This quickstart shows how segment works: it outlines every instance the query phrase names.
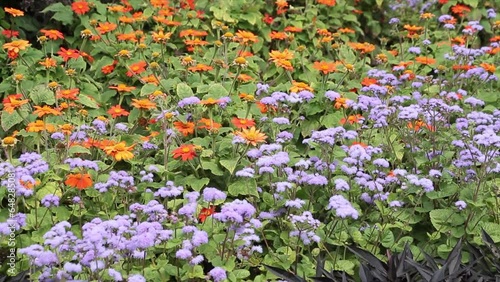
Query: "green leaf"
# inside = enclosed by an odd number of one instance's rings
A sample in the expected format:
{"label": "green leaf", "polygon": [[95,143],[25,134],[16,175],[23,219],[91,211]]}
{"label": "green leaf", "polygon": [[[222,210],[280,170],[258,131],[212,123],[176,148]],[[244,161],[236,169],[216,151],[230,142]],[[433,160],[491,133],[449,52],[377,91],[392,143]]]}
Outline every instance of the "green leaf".
{"label": "green leaf", "polygon": [[228,96],[229,95],[228,91],[220,84],[219,83],[210,85],[208,91],[208,95],[206,95],[204,96],[210,97],[216,99]]}
{"label": "green leaf", "polygon": [[498,99],[498,94],[497,92],[483,91],[479,91],[478,95],[477,93],[477,98],[489,104],[495,103]]}
{"label": "green leaf", "polygon": [[41,84],[36,86],[30,91],[28,95],[30,97],[34,105],[40,105],[43,103],[48,105],[52,105],[55,104],[55,97],[53,92],[47,88],[47,86],[43,84]]}
{"label": "green leaf", "polygon": [[90,150],[82,146],[74,145],[76,146],[71,146],[68,151],[69,156],[70,155],[79,154],[90,154]]}
{"label": "green leaf", "polygon": [[99,106],[97,102],[89,96],[82,94],[81,93],[78,97],[78,98],[76,101],[83,105],[87,107],[96,109],[100,107]]}
{"label": "green leaf", "polygon": [[41,13],[54,12],[54,14],[51,19],[53,19],[60,22],[64,25],[68,25],[72,24],[74,19],[73,16],[73,12],[70,6],[69,5],[65,5],[61,3],[55,3],[53,4],[48,6],[48,7],[41,11]]}
{"label": "green leaf", "polygon": [[244,195],[251,195],[257,197],[259,197],[257,190],[257,185],[255,180],[253,179],[244,179],[240,178],[233,183],[228,186],[228,190],[229,194],[233,196]]}
{"label": "green leaf", "polygon": [[479,2],[479,0],[463,0],[463,3],[472,7],[472,8],[476,8],[478,6]]}
{"label": "green leaf", "polygon": [[223,176],[224,174],[223,170],[215,163],[208,161],[204,161],[202,160],[201,162],[204,169],[206,169],[210,170],[212,174],[219,176]]}
{"label": "green leaf", "polygon": [[233,271],[230,273],[234,274],[237,279],[243,279],[248,277],[249,275],[250,277],[250,272],[248,270],[244,269],[237,269]]}
{"label": "green leaf", "polygon": [[[4,131],[7,131],[14,126],[22,122],[23,120],[21,116],[16,112],[10,113],[12,114],[5,112],[7,111],[2,111],[0,118],[1,120],[1,126]],[[21,113],[27,115],[27,111],[21,111]]]}
{"label": "green leaf", "polygon": [[449,232],[449,227],[462,225],[465,221],[465,219],[462,215],[458,213],[453,209],[436,209],[431,211],[430,212],[430,217],[432,225],[438,230],[443,233]]}
{"label": "green leaf", "polygon": [[219,161],[221,165],[225,168],[232,174],[236,168],[238,160],[236,159],[232,159],[230,160],[221,160]]}
{"label": "green leaf", "polygon": [[61,191],[58,188],[55,182],[49,182],[44,186],[36,190],[36,198],[39,200],[43,199],[46,195],[54,194],[55,195],[61,197],[62,195]]}
{"label": "green leaf", "polygon": [[338,260],[335,264],[335,270],[344,271],[348,274],[350,275],[354,275],[354,267],[355,267],[354,263],[348,260]]}
{"label": "green leaf", "polygon": [[326,127],[333,127],[338,126],[340,125],[340,121],[342,118],[342,113],[340,112],[334,112],[336,113],[331,113],[322,117],[320,120],[320,124]]}
{"label": "green leaf", "polygon": [[128,122],[134,124],[137,120],[139,116],[140,112],[140,110],[136,108],[133,108],[130,112],[129,116],[128,117]]}
{"label": "green leaf", "polygon": [[205,177],[200,179],[196,178],[194,175],[190,175],[184,179],[184,185],[190,186],[190,187],[199,192],[202,188],[210,182],[210,179]]}
{"label": "green leaf", "polygon": [[189,97],[194,96],[193,90],[192,90],[190,86],[189,86],[185,83],[182,82],[182,83],[177,84],[177,95],[180,99]]}

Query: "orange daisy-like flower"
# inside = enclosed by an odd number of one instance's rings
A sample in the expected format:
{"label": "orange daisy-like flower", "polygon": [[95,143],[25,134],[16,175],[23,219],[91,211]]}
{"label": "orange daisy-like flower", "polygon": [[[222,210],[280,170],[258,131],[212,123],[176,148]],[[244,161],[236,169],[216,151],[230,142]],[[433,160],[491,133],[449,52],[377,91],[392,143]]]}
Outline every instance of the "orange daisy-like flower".
{"label": "orange daisy-like flower", "polygon": [[26,131],[31,132],[40,132],[45,130],[50,131],[52,131],[48,129],[53,129],[49,125],[44,123],[43,120],[37,120],[34,122],[32,122],[28,124],[27,129]]}
{"label": "orange daisy-like flower", "polygon": [[431,65],[436,63],[436,60],[432,58],[428,57],[420,56],[415,58],[415,61],[421,64],[427,65]]}
{"label": "orange daisy-like flower", "polygon": [[61,57],[62,57],[65,62],[69,60],[70,59],[77,59],[80,57],[80,53],[78,50],[74,49],[66,49],[62,47],[60,47],[60,49],[57,54]]}
{"label": "orange daisy-like flower", "polygon": [[311,92],[312,92],[315,90],[306,83],[294,81],[292,81],[292,87],[290,88],[290,92],[293,92],[298,93],[301,91],[305,90]]}
{"label": "orange daisy-like flower", "polygon": [[222,127],[222,125],[210,119],[204,118],[203,118],[198,121],[198,129],[205,129],[209,131],[216,131]]}
{"label": "orange daisy-like flower", "polygon": [[119,105],[114,105],[116,106],[112,106],[107,112],[109,114],[114,118],[116,118],[120,116],[128,116],[130,113],[124,109]]}
{"label": "orange daisy-like flower", "polygon": [[29,102],[27,99],[25,100],[20,99],[23,97],[22,94],[14,94],[6,97],[3,101],[4,110],[9,114],[13,113],[16,109],[21,108],[21,107]]}
{"label": "orange daisy-like flower", "polygon": [[153,41],[158,42],[164,42],[168,41],[171,37],[172,33],[170,32],[164,33],[164,32],[160,30],[159,32],[153,32],[152,35]]}
{"label": "orange daisy-like flower", "polygon": [[466,13],[467,13],[471,12],[471,8],[469,6],[462,4],[457,4],[451,7],[451,9],[452,13],[460,17],[464,17]]}
{"label": "orange daisy-like flower", "polygon": [[15,40],[8,43],[3,44],[3,48],[7,50],[9,52],[18,53],[22,50],[24,50],[28,47],[30,46],[29,41],[25,40]]}
{"label": "orange daisy-like flower", "polygon": [[244,129],[255,126],[255,121],[252,119],[248,119],[233,117],[231,120],[232,124],[237,128],[240,129]]}
{"label": "orange daisy-like flower", "polygon": [[366,42],[364,43],[357,43],[349,42],[348,45],[355,50],[361,52],[361,54],[369,53],[375,50],[375,45]]}
{"label": "orange daisy-like flower", "polygon": [[348,28],[340,28],[339,27],[338,32],[343,33],[353,33],[354,35],[355,31],[352,29]]}
{"label": "orange daisy-like flower", "polygon": [[138,62],[133,64],[129,66],[129,69],[127,73],[125,74],[130,77],[131,77],[134,75],[140,74],[146,70],[147,63],[144,61],[140,61]]}
{"label": "orange daisy-like flower", "polygon": [[282,60],[292,60],[294,57],[294,53],[291,51],[287,49],[283,49],[285,50],[281,51],[282,52],[274,50],[269,53],[270,58],[269,60],[273,62],[276,62]]}
{"label": "orange daisy-like flower", "polygon": [[198,217],[201,223],[204,223],[205,219],[215,213],[215,206],[212,205],[208,208],[202,208]]}
{"label": "orange daisy-like flower", "polygon": [[415,120],[417,121],[412,121],[408,122],[407,127],[412,130],[416,132],[420,131],[421,128],[426,128],[431,131],[435,131],[435,128],[432,126],[427,124],[421,120]]}
{"label": "orange daisy-like flower", "polygon": [[24,16],[24,12],[20,10],[14,8],[10,8],[6,7],[5,6],[4,11],[14,17],[23,16]]}
{"label": "orange daisy-like flower", "polygon": [[341,97],[337,98],[336,97],[334,104],[334,108],[337,109],[343,108],[346,109],[348,108],[348,103],[349,99]]}
{"label": "orange daisy-like flower", "polygon": [[75,174],[69,174],[66,179],[65,182],[66,185],[81,190],[91,187],[93,184],[90,174],[86,174],[79,173]]}
{"label": "orange daisy-like flower", "polygon": [[44,36],[53,40],[62,39],[64,39],[64,35],[60,31],[52,29],[53,30],[49,30],[41,29],[40,32],[44,34]]}
{"label": "orange daisy-like flower", "polygon": [[133,158],[134,154],[130,151],[134,148],[135,144],[131,146],[126,146],[126,142],[119,142],[119,143],[105,147],[104,150],[107,155],[111,156],[117,161],[125,160],[129,160]]}
{"label": "orange daisy-like flower", "polygon": [[57,98],[60,99],[77,100],[78,97],[76,96],[79,94],[80,90],[77,88],[72,88],[74,89],[57,90]]}
{"label": "orange daisy-like flower", "polygon": [[270,38],[276,40],[285,40],[289,37],[288,36],[286,33],[282,32],[279,32],[273,31],[270,34]]}
{"label": "orange daisy-like flower", "polygon": [[286,27],[285,27],[284,31],[286,32],[297,33],[302,31],[303,29],[299,27],[292,26],[288,26]]}
{"label": "orange daisy-like flower", "polygon": [[45,69],[48,69],[53,68],[57,66],[57,63],[55,59],[51,58],[45,58],[45,59],[39,62],[39,64],[45,67]]}
{"label": "orange daisy-like flower", "polygon": [[242,138],[246,141],[247,144],[255,146],[259,143],[264,143],[267,137],[264,133],[263,133],[258,130],[254,127],[249,128],[251,129],[242,129],[242,131],[239,131],[235,133],[238,136]]}
{"label": "orange daisy-like flower", "polygon": [[70,124],[62,124],[64,125],[59,125],[59,128],[62,133],[66,135],[70,135],[71,134],[73,130],[73,126]]}
{"label": "orange daisy-like flower", "polygon": [[196,146],[191,144],[182,144],[181,146],[176,149],[172,151],[173,158],[176,159],[182,159],[182,161],[186,161],[194,159],[196,156]]}
{"label": "orange daisy-like flower", "polygon": [[177,121],[173,123],[174,126],[183,136],[187,136],[194,133],[195,124],[192,122],[187,122],[185,123],[181,121]]}
{"label": "orange daisy-like flower", "polygon": [[234,38],[242,44],[247,45],[258,42],[258,37],[254,34],[252,32],[239,30],[235,35],[237,36]]}
{"label": "orange daisy-like flower", "polygon": [[148,110],[156,108],[156,103],[149,101],[151,100],[146,99],[142,99],[140,100],[136,99],[132,99],[132,104],[135,108]]}
{"label": "orange daisy-like flower", "polygon": [[99,23],[98,27],[96,27],[96,30],[98,30],[100,34],[105,34],[115,30],[117,27],[117,25],[113,23],[107,22],[103,22],[105,23]]}
{"label": "orange daisy-like flower", "polygon": [[89,10],[90,12],[90,8],[87,2],[85,1],[76,1],[72,3],[71,8],[75,14],[81,15],[86,14]]}
{"label": "orange daisy-like flower", "polygon": [[110,89],[114,89],[118,91],[119,92],[129,92],[137,88],[133,86],[128,86],[125,84],[117,84],[119,85],[109,87]]}
{"label": "orange daisy-like flower", "polygon": [[346,120],[346,118],[342,118],[340,121],[340,124],[344,125],[346,122],[352,125],[353,124],[358,124],[364,121],[364,117],[360,114],[355,114],[357,115],[349,115]]}
{"label": "orange daisy-like flower", "polygon": [[43,106],[34,106],[35,110],[33,113],[38,115],[38,117],[42,117],[46,115],[53,115],[58,116],[63,114],[58,110],[52,108],[52,107],[45,105]]}
{"label": "orange daisy-like flower", "polygon": [[496,69],[495,65],[486,63],[481,63],[480,66],[481,67],[485,70],[490,73],[494,73],[496,70]]}
{"label": "orange daisy-like flower", "polygon": [[211,106],[220,104],[221,102],[221,100],[219,99],[215,99],[210,97],[210,98],[205,99],[200,101],[199,104],[207,106]]}
{"label": "orange daisy-like flower", "polygon": [[243,101],[251,102],[255,101],[255,96],[250,94],[245,93],[241,93],[238,95],[240,99],[245,100]]}
{"label": "orange daisy-like flower", "polygon": [[196,66],[190,67],[188,69],[189,71],[194,72],[203,72],[213,70],[213,67],[207,65],[201,64],[197,64]]}
{"label": "orange daisy-like flower", "polygon": [[336,0],[317,0],[318,3],[321,4],[331,7],[335,6],[336,4]]}
{"label": "orange daisy-like flower", "polygon": [[315,62],[314,63],[313,67],[321,72],[325,75],[333,72],[336,71],[337,64],[332,62],[326,62],[324,61],[318,62],[319,61]]}
{"label": "orange daisy-like flower", "polygon": [[364,78],[363,79],[361,83],[362,86],[369,86],[373,84],[377,84],[377,79],[373,78],[366,77]]}

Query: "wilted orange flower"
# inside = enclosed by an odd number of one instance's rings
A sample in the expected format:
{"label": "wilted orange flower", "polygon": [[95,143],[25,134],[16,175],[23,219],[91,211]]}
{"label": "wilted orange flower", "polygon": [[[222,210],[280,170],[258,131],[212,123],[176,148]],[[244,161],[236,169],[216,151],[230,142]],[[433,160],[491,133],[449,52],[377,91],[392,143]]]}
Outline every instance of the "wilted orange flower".
{"label": "wilted orange flower", "polygon": [[450,40],[454,43],[456,43],[460,45],[464,45],[466,42],[466,38],[463,36],[457,36],[451,39],[453,40]]}
{"label": "wilted orange flower", "polygon": [[221,124],[214,121],[210,119],[204,118],[203,118],[198,121],[198,129],[205,129],[210,131],[213,130],[217,130],[221,128],[222,126]]}
{"label": "wilted orange flower", "polygon": [[212,205],[208,208],[202,208],[198,217],[201,223],[204,223],[205,219],[215,213],[215,206]]}
{"label": "wilted orange flower", "polygon": [[22,94],[14,94],[7,96],[3,101],[4,110],[8,113],[12,113],[17,109],[21,107],[29,102],[28,100],[22,100],[21,98],[23,97]]}
{"label": "wilted orange flower", "polygon": [[451,7],[451,9],[452,13],[460,17],[466,16],[465,15],[465,14],[470,12],[471,10],[472,9],[468,6],[463,4],[457,4]]}
{"label": "wilted orange flower", "polygon": [[57,66],[57,63],[55,59],[51,58],[45,58],[45,59],[39,62],[39,64],[43,66],[47,69],[53,68]]}
{"label": "wilted orange flower", "polygon": [[71,8],[75,14],[82,15],[87,13],[90,9],[88,3],[85,1],[76,1],[72,3]]}
{"label": "wilted orange flower", "polygon": [[239,129],[243,129],[255,126],[255,121],[252,119],[248,119],[233,117],[231,120],[231,121],[235,127]]}
{"label": "wilted orange flower", "polygon": [[358,124],[364,120],[364,118],[361,114],[357,114],[355,115],[349,115],[346,120],[346,118],[342,118],[340,121],[340,124],[344,125],[346,122],[352,125],[353,124],[355,123]]}
{"label": "wilted orange flower", "polygon": [[361,54],[369,53],[375,50],[375,45],[366,42],[364,43],[357,43],[349,42],[348,45],[355,50],[361,52]]}
{"label": "wilted orange flower", "polygon": [[58,116],[63,114],[59,111],[47,105],[43,105],[45,106],[34,106],[35,110],[33,113],[37,115],[39,116],[37,117],[42,117],[46,115],[53,115]]}
{"label": "wilted orange flower", "polygon": [[23,16],[24,16],[24,12],[20,10],[14,8],[10,8],[6,7],[5,6],[4,11],[14,17]]}
{"label": "wilted orange flower", "polygon": [[138,62],[133,64],[129,66],[128,70],[126,74],[127,76],[131,77],[134,75],[140,74],[146,70],[147,63],[144,61],[140,61]]}
{"label": "wilted orange flower", "polygon": [[181,121],[177,121],[173,123],[174,127],[184,136],[187,136],[194,133],[195,124],[192,122],[187,122],[185,123]]}
{"label": "wilted orange flower", "polygon": [[336,5],[336,0],[317,0],[318,3],[321,4],[328,6],[330,6],[331,7]]}
{"label": "wilted orange flower", "polygon": [[286,27],[285,27],[284,31],[286,32],[297,33],[302,31],[303,29],[299,27],[292,26],[288,26]]}
{"label": "wilted orange flower", "polygon": [[338,97],[340,98],[336,98],[334,104],[334,108],[337,109],[343,108],[346,109],[348,108],[348,106],[347,102],[349,101],[348,99],[343,97]]}
{"label": "wilted orange flower", "polygon": [[287,10],[288,5],[289,5],[286,0],[276,0],[276,2],[275,2],[278,9],[277,10],[277,14],[279,15],[285,13]]}
{"label": "wilted orange flower", "polygon": [[114,118],[116,118],[120,116],[128,116],[129,114],[129,112],[122,108],[121,107],[120,105],[115,105],[111,107],[107,112],[109,114]]}
{"label": "wilted orange flower", "polygon": [[196,66],[190,67],[188,69],[189,71],[194,72],[203,72],[213,70],[213,67],[203,64],[197,64]]}
{"label": "wilted orange flower", "polygon": [[494,73],[496,69],[495,65],[486,63],[481,63],[480,66],[485,70],[490,73]]}
{"label": "wilted orange flower", "polygon": [[418,131],[422,128],[426,128],[431,131],[435,131],[435,127],[432,126],[427,124],[421,120],[415,120],[417,121],[412,121],[408,122],[407,127],[412,130],[417,131]]}
{"label": "wilted orange flower", "polygon": [[3,48],[10,52],[19,53],[19,51],[24,50],[28,47],[30,46],[29,41],[25,40],[15,40],[8,43],[3,44]]}
{"label": "wilted orange flower", "polygon": [[76,173],[78,174],[69,174],[66,179],[65,182],[66,185],[81,190],[91,187],[93,184],[90,174]]}
{"label": "wilted orange flower", "polygon": [[325,75],[333,72],[336,71],[337,64],[332,62],[328,62],[322,61],[321,62],[315,61],[313,67],[321,72]]}
{"label": "wilted orange flower", "polygon": [[64,35],[60,31],[56,30],[49,30],[41,29],[40,32],[44,34],[44,36],[53,40],[62,39],[64,39]]}
{"label": "wilted orange flower", "polygon": [[356,32],[352,29],[348,28],[339,28],[338,31],[340,33],[354,33]]}
{"label": "wilted orange flower", "polygon": [[235,133],[236,135],[241,137],[245,140],[247,144],[255,146],[259,143],[264,143],[267,137],[264,133],[263,133],[258,130],[254,127],[249,128],[251,129],[242,129],[242,131],[239,131]]}
{"label": "wilted orange flower", "polygon": [[290,92],[292,92],[299,93],[299,92],[304,90],[312,92],[315,90],[306,83],[294,81],[292,81],[292,87],[290,88]]}
{"label": "wilted orange flower", "polygon": [[117,25],[113,23],[107,22],[103,22],[105,23],[99,23],[97,28],[96,26],[96,30],[98,30],[100,34],[105,34],[109,32],[114,31],[117,27]]}
{"label": "wilted orange flower", "polygon": [[417,57],[415,59],[416,62],[426,65],[431,65],[436,63],[436,60],[432,58],[428,57],[421,56]]}
{"label": "wilted orange flower", "polygon": [[254,34],[252,32],[239,30],[235,35],[236,35],[236,40],[245,45],[249,45],[249,44],[258,42],[258,37]]}
{"label": "wilted orange flower", "polygon": [[191,144],[182,144],[181,146],[172,151],[173,158],[176,159],[182,159],[182,161],[186,161],[194,159],[196,156],[196,146]]}
{"label": "wilted orange flower", "polygon": [[106,154],[111,156],[117,161],[125,160],[129,160],[133,158],[134,156],[131,150],[134,148],[135,144],[127,147],[125,142],[121,142],[114,145],[108,146],[105,147],[104,150]]}
{"label": "wilted orange flower", "polygon": [[148,99],[142,99],[140,100],[136,99],[132,99],[132,104],[135,108],[148,110],[156,108],[156,103],[152,102]]}
{"label": "wilted orange flower", "polygon": [[78,95],[80,91],[78,88],[74,88],[72,89],[64,89],[66,90],[58,89],[57,92],[57,98],[60,99],[76,100]]}
{"label": "wilted orange flower", "polygon": [[125,84],[117,84],[119,85],[109,87],[110,89],[114,89],[118,91],[119,92],[129,92],[137,88],[133,86],[128,86]]}
{"label": "wilted orange flower", "polygon": [[263,104],[261,101],[256,102],[256,104],[262,114],[266,113],[271,110],[274,111],[276,111],[276,107],[269,105]]}
{"label": "wilted orange flower", "polygon": [[135,32],[132,32],[128,33],[121,33],[117,35],[117,40],[122,41],[128,41],[134,43],[138,42],[137,37]]}

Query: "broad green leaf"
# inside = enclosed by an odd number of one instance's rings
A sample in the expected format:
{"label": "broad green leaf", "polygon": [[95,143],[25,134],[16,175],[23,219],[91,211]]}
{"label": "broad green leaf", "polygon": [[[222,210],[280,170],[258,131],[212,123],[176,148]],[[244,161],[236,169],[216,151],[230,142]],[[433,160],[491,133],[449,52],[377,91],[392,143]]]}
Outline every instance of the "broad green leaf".
{"label": "broad green leaf", "polygon": [[457,213],[455,209],[436,209],[429,212],[432,225],[438,230],[443,233],[449,232],[449,227],[462,225],[465,221],[465,218],[461,214]]}
{"label": "broad green leaf", "polygon": [[208,161],[202,161],[202,165],[204,169],[206,169],[210,170],[212,174],[219,176],[220,176],[224,175],[224,171],[215,163]]}
{"label": "broad green leaf", "polygon": [[184,179],[184,185],[190,186],[192,188],[196,191],[199,191],[206,185],[210,182],[210,179],[205,177],[200,179],[196,178],[194,175],[190,175]]}
{"label": "broad green leaf", "polygon": [[221,160],[219,161],[221,165],[225,168],[232,174],[236,168],[238,159],[232,159],[230,160]]}
{"label": "broad green leaf", "polygon": [[190,86],[189,86],[185,83],[180,83],[178,84],[177,85],[177,97],[181,99],[189,97],[194,96],[193,90],[192,90]]}
{"label": "broad green leaf", "polygon": [[78,96],[77,102],[78,102],[83,105],[87,107],[96,109],[100,107],[99,106],[97,102],[94,99],[87,95],[81,94]]}
{"label": "broad green leaf", "polygon": [[41,11],[41,13],[54,12],[54,14],[51,19],[53,19],[60,22],[64,25],[68,25],[72,24],[74,19],[73,16],[74,15],[71,6],[62,4],[63,3],[55,3],[48,6],[48,7]]}
{"label": "broad green leaf", "polygon": [[31,99],[33,103],[33,104],[38,105],[44,104],[51,105],[55,104],[55,97],[53,91],[49,90],[46,85],[42,84],[36,86],[30,91],[28,95]]}
{"label": "broad green leaf", "polygon": [[244,195],[249,195],[257,197],[259,196],[257,190],[257,185],[255,180],[253,179],[244,179],[240,178],[228,186],[228,190],[229,194],[233,196]]}
{"label": "broad green leaf", "polygon": [[[22,122],[23,120],[22,118],[17,112],[9,113],[3,110],[0,117],[1,121],[1,126],[4,131],[7,131],[14,126]],[[28,115],[27,111],[23,110],[20,113],[26,116]]]}
{"label": "broad green leaf", "polygon": [[208,95],[204,95],[207,97],[210,97],[216,99],[224,97],[227,97],[229,93],[228,92],[221,84],[217,83],[210,85],[210,86],[208,90]]}

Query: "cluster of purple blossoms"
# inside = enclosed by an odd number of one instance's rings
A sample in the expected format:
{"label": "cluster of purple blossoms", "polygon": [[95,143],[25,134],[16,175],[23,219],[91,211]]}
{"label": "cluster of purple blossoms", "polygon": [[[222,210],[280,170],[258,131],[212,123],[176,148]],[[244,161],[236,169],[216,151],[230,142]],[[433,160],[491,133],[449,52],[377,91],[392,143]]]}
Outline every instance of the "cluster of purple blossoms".
{"label": "cluster of purple blossoms", "polygon": [[311,212],[305,211],[300,215],[289,215],[290,221],[295,228],[289,233],[290,237],[296,237],[301,240],[304,245],[309,245],[314,242],[320,242],[320,237],[314,232],[320,227],[320,221],[314,218]]}
{"label": "cluster of purple blossoms", "polygon": [[85,169],[92,169],[98,172],[99,168],[96,162],[88,160],[83,160],[80,158],[68,158],[63,162],[70,165],[70,169],[76,169],[74,168]]}
{"label": "cluster of purple blossoms", "polygon": [[107,191],[112,188],[115,187],[121,188],[126,190],[129,192],[133,192],[136,190],[134,185],[135,185],[134,177],[130,175],[125,171],[111,171],[108,180],[105,182],[99,182],[95,184],[95,189],[102,193]]}
{"label": "cluster of purple blossoms", "polygon": [[190,238],[183,240],[182,245],[180,249],[176,251],[176,258],[186,260],[192,265],[197,265],[201,263],[204,259],[203,255],[197,255],[196,248],[204,244],[208,243],[208,235],[205,231],[199,230],[194,226],[189,225],[182,227],[182,233],[187,236],[190,234]]}
{"label": "cluster of purple blossoms", "polygon": [[49,169],[49,164],[43,159],[41,155],[33,152],[34,153],[24,153],[20,155],[18,159],[23,165],[14,166],[8,162],[4,162],[0,163],[0,186],[9,187],[13,184],[8,182],[13,178],[8,175],[13,175],[14,182],[14,187],[16,192],[16,196],[23,196],[27,197],[32,195],[34,191],[33,187],[38,183],[35,177],[39,174],[46,173]]}
{"label": "cluster of purple blossoms", "polygon": [[156,197],[165,198],[173,198],[177,197],[183,193],[184,189],[182,186],[175,186],[174,182],[172,181],[167,181],[165,186],[160,188],[159,190],[154,193],[155,198]]}
{"label": "cluster of purple blossoms", "polygon": [[329,203],[326,209],[329,210],[335,210],[337,216],[341,218],[345,218],[350,217],[353,219],[358,219],[359,215],[358,211],[352,206],[352,204],[341,195],[334,195],[329,199]]}
{"label": "cluster of purple blossoms", "polygon": [[26,215],[23,213],[17,213],[11,217],[6,220],[6,222],[0,222],[0,234],[2,235],[9,236],[12,232],[13,231],[19,231],[22,227],[26,226]]}

